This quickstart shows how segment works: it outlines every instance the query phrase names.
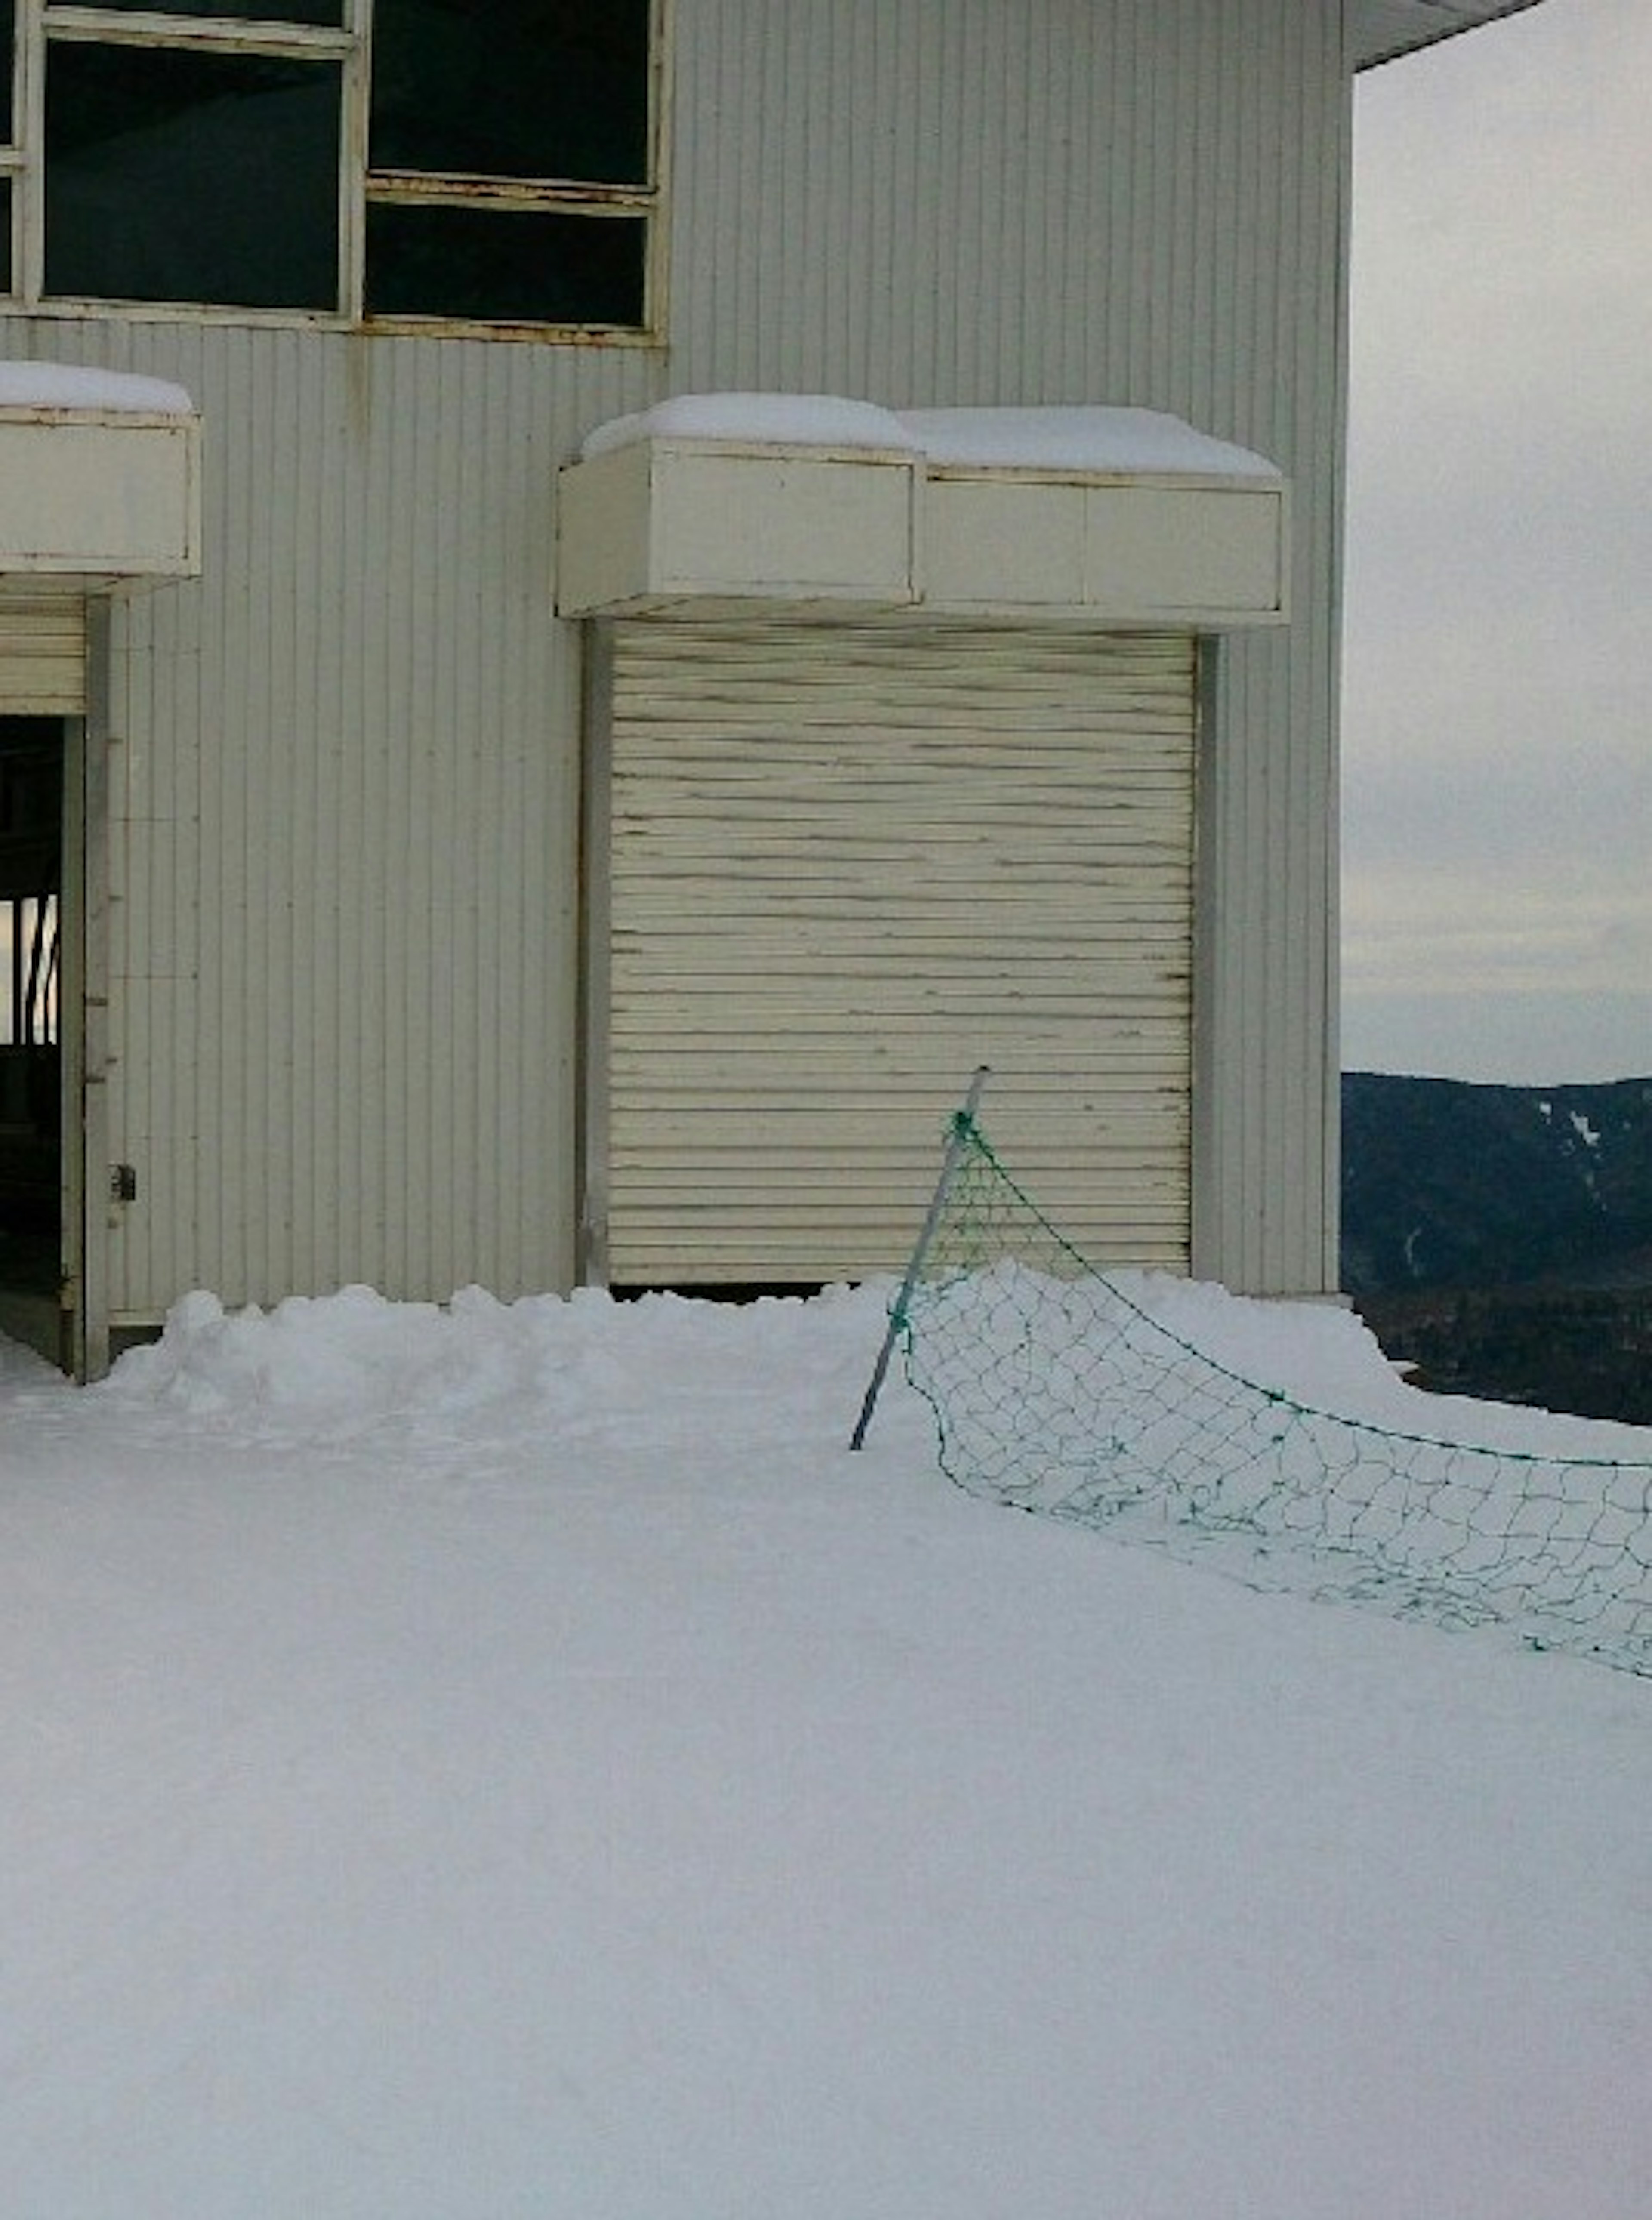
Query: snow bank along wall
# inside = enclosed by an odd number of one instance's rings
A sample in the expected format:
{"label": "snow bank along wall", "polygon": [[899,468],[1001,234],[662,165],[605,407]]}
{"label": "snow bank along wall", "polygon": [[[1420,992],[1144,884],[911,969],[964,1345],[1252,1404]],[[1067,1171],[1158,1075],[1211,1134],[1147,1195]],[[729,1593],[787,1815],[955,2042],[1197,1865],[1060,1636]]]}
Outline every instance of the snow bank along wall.
{"label": "snow bank along wall", "polygon": [[95,615],[85,762],[92,1038],[86,1105],[84,1244],[73,1288],[90,1336],[154,1320],[183,1288],[204,1283],[233,1302],[365,1280],[396,1295],[440,1295],[472,1279],[504,1294],[570,1283],[580,1266],[582,619],[557,614],[556,477],[595,427],[684,391],[838,392],[895,408],[1108,402],[1163,410],[1275,463],[1294,490],[1289,627],[1232,636],[1206,663],[1198,721],[1188,1246],[1194,1266],[1248,1290],[1317,1290],[1334,1282],[1333,613],[1349,82],[1340,6],[1260,0],[867,9],[852,0],[678,0],[655,34],[658,73],[647,187],[619,213],[653,229],[644,304],[575,337],[373,312],[352,295],[335,314],[43,302],[4,321],[5,352],[159,377],[187,390],[203,425],[201,576]]}

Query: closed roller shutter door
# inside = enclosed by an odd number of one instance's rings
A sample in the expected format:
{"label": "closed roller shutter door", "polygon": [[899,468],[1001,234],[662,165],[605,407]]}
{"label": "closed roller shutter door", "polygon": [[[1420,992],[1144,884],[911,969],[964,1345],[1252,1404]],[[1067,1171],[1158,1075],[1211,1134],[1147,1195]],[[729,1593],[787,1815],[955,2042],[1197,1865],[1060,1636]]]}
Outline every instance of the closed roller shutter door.
{"label": "closed roller shutter door", "polygon": [[0,589],[0,714],[81,714],[85,708],[85,604],[78,593],[44,594]]}
{"label": "closed roller shutter door", "polygon": [[1188,1252],[1194,645],[1190,638],[868,625],[628,623],[615,631],[611,732],[609,1084],[606,1117],[608,1273],[614,1284],[803,1283],[891,1269],[904,1263],[932,1185],[946,1120],[978,1063],[994,1067],[982,1119],[1003,1157],[1072,1239],[1096,1259],[1186,1268]]}

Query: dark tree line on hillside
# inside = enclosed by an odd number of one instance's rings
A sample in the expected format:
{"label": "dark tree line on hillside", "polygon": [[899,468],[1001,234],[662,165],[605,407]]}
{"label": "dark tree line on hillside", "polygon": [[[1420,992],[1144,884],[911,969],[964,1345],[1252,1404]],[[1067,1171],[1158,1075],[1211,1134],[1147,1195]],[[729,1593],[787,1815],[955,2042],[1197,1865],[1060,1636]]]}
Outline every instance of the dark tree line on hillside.
{"label": "dark tree line on hillside", "polygon": [[1351,1073],[1343,1078],[1343,1283],[1390,1356],[1415,1364],[1417,1381],[1431,1388],[1652,1425],[1652,1080],[1547,1088],[1481,1086],[1446,1081]]}

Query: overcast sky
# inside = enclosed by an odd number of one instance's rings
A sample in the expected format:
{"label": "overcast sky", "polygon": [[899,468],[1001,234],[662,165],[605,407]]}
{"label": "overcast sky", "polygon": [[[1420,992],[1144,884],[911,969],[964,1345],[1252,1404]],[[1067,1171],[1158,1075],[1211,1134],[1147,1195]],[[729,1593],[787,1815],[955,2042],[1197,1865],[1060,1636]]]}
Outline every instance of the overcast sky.
{"label": "overcast sky", "polygon": [[1545,0],[1530,12],[1362,77],[1356,98],[1350,523],[1344,723],[1344,1065],[1537,1083],[1652,1075],[1652,0]]}

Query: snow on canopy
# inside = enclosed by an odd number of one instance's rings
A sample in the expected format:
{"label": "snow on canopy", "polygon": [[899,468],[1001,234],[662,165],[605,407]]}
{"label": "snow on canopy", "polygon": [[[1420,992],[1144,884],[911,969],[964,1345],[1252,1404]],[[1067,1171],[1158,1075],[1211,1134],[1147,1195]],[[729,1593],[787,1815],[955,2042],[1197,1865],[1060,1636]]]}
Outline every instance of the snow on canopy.
{"label": "snow on canopy", "polygon": [[58,363],[0,362],[0,408],[93,410],[120,414],[190,415],[195,411],[189,392],[175,384],[153,377]]}
{"label": "snow on canopy", "polygon": [[929,463],[935,465],[970,465],[1150,475],[1254,477],[1277,481],[1278,467],[1262,455],[1206,435],[1170,414],[1138,408],[1048,407],[1027,408],[946,408],[904,412],[900,421]]}
{"label": "snow on canopy", "polygon": [[897,415],[874,404],[833,396],[728,391],[678,396],[599,427],[585,440],[581,452],[586,458],[645,440],[672,438],[905,452],[913,446]]}
{"label": "snow on canopy", "polygon": [[898,412],[838,396],[728,392],[678,396],[598,427],[583,444],[585,458],[647,440],[687,440],[909,455],[938,467],[1030,469],[1080,473],[1279,479],[1277,466],[1258,453],[1205,434],[1169,413],[1131,407],[1075,406],[928,408]]}

